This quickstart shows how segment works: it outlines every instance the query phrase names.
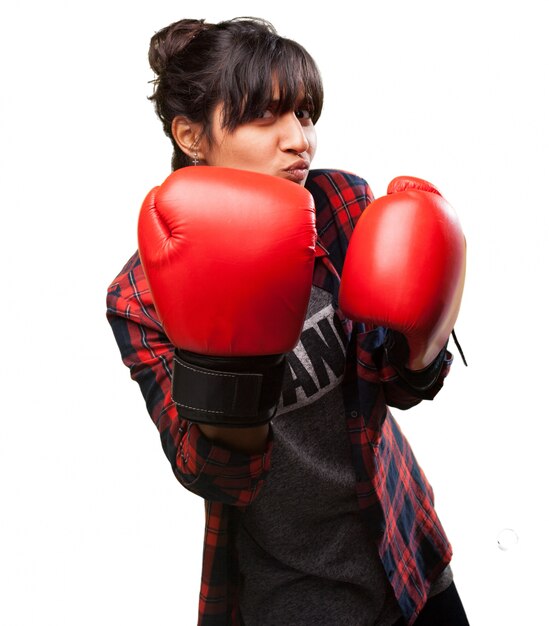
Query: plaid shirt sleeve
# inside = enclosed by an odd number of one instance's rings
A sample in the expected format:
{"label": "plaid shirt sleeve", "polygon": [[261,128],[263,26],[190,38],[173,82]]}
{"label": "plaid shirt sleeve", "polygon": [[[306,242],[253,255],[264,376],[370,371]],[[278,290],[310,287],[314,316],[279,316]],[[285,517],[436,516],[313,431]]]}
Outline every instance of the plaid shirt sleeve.
{"label": "plaid shirt sleeve", "polygon": [[262,486],[269,468],[272,443],[269,437],[264,453],[251,456],[219,447],[203,436],[197,426],[181,419],[171,398],[171,377],[174,348],[165,335],[156,313],[139,257],[136,252],[109,287],[107,298],[107,316],[125,364],[129,367],[131,376],[139,385],[149,413],[159,432],[164,451],[178,480],[188,489],[208,500],[236,506],[245,506],[253,500]]}

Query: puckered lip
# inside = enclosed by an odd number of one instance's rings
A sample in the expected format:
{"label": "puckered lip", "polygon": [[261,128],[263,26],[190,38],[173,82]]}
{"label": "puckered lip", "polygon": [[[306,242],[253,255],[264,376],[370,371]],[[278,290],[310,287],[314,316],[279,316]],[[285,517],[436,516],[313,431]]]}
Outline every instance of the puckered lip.
{"label": "puckered lip", "polygon": [[310,166],[310,162],[304,159],[299,159],[293,163],[288,167],[283,170],[286,172],[290,172],[302,170],[309,170]]}

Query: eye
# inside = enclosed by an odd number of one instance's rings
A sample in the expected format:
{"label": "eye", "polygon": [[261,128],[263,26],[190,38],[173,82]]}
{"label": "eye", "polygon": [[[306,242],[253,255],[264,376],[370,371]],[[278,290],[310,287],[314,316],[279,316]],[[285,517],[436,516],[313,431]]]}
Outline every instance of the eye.
{"label": "eye", "polygon": [[310,120],[311,118],[311,111],[305,108],[300,108],[302,109],[297,109],[295,112],[296,117],[301,120]]}
{"label": "eye", "polygon": [[270,109],[266,109],[266,110],[258,112],[255,116],[255,119],[270,119],[274,117],[274,113]]}

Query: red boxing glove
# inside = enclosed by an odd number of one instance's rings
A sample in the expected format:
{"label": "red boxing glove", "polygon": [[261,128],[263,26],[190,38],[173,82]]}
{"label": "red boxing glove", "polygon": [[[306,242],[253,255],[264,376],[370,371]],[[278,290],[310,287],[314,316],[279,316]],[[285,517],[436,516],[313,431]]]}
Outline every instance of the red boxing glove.
{"label": "red boxing glove", "polygon": [[397,177],[388,185],[388,195],[375,200],[365,211],[359,220],[352,235],[343,269],[340,291],[340,308],[350,319],[387,327],[403,334],[408,342],[409,356],[406,366],[414,370],[425,368],[444,347],[452,331],[459,312],[465,277],[466,245],[464,236],[456,214],[434,186],[418,178]]}
{"label": "red boxing glove", "polygon": [[316,238],[314,202],[308,191],[293,182],[259,173],[210,166],[180,168],[147,195],[140,212],[138,228],[139,252],[157,312],[167,335],[176,348],[174,366],[172,394],[181,414],[188,419],[220,425],[256,425],[269,420],[274,414],[279,397],[284,365],[283,355],[297,344],[306,313],[311,286]]}

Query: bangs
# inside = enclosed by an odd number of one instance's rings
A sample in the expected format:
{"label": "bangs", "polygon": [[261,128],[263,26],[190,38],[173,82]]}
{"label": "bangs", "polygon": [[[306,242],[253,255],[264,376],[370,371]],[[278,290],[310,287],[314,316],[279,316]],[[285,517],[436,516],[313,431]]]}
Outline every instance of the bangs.
{"label": "bangs", "polygon": [[323,102],[323,88],[320,74],[314,61],[306,51],[296,42],[274,35],[269,38],[244,44],[235,48],[227,67],[231,69],[221,82],[221,91],[218,98],[223,104],[223,125],[231,131],[241,124],[251,121],[268,108],[275,113],[283,113],[294,110],[297,106],[309,110],[312,121],[316,123],[321,114]]}

